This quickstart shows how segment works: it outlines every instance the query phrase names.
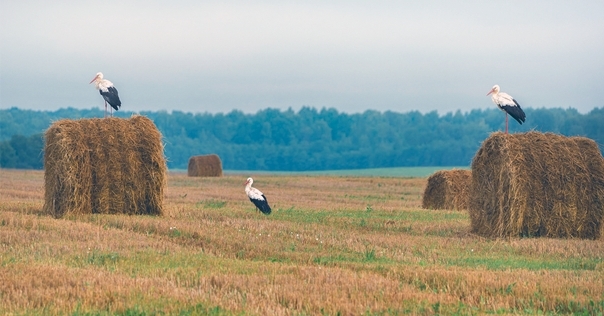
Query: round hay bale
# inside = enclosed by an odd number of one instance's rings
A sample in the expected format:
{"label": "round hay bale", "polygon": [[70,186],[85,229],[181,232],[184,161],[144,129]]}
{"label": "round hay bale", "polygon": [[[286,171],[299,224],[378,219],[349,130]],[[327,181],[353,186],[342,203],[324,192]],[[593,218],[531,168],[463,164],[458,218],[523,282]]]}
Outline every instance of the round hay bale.
{"label": "round hay bale", "polygon": [[192,156],[189,160],[188,167],[188,176],[193,177],[220,177],[223,175],[222,164],[220,159],[218,155],[213,154],[209,155]]}
{"label": "round hay bale", "polygon": [[44,165],[45,169],[45,196],[44,211],[58,218],[68,214],[135,214],[162,215],[163,201],[167,170],[160,133],[152,121],[142,116],[134,116],[129,119],[111,118],[98,119],[62,120],[53,123],[45,133]]}
{"label": "round hay bale", "polygon": [[472,182],[470,192],[469,210],[473,233],[488,237],[518,237],[516,236],[596,239],[601,237],[604,214],[604,161],[597,145],[593,140],[581,137],[567,137],[550,133],[531,132],[519,134],[506,134],[497,131],[485,140],[473,159],[472,166]]}
{"label": "round hay bale", "polygon": [[428,179],[426,187],[424,191],[422,202],[422,207],[426,209],[454,209],[458,210],[467,209],[469,197],[469,190],[471,182],[471,171],[467,170],[454,169],[452,170],[444,170],[438,171],[431,175]]}

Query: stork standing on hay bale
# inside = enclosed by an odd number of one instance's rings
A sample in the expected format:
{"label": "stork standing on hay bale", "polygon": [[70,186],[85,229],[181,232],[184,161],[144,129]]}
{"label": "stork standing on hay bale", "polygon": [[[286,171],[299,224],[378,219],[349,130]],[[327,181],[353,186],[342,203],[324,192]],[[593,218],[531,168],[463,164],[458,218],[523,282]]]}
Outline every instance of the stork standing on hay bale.
{"label": "stork standing on hay bale", "polygon": [[[88,84],[95,83],[95,87],[101,94],[105,101],[105,118],[107,113],[107,102],[114,109],[117,111],[121,106],[121,101],[120,101],[117,89],[114,86],[112,82],[106,79],[103,79],[103,75],[100,71]],[[112,110],[111,115],[112,117]]]}
{"label": "stork standing on hay bale", "polygon": [[253,180],[250,176],[245,183],[246,187],[245,186],[245,191],[250,200],[260,211],[266,215],[271,214],[271,209],[266,198],[262,192],[257,189],[252,187]]}
{"label": "stork standing on hay bale", "polygon": [[519,105],[515,99],[506,93],[500,92],[500,88],[498,85],[494,85],[487,95],[492,94],[492,100],[500,109],[506,113],[506,126],[505,133],[508,134],[508,114],[512,116],[521,125],[525,120],[526,116],[524,112]]}

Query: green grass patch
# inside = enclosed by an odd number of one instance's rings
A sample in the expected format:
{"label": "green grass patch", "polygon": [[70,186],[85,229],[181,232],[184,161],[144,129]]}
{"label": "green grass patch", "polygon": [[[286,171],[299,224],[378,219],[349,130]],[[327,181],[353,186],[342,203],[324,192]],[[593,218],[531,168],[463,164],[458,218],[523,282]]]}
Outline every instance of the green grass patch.
{"label": "green grass patch", "polygon": [[602,263],[602,260],[589,258],[560,258],[558,261],[551,258],[531,258],[515,256],[507,256],[503,257],[475,257],[453,258],[442,259],[442,263],[447,265],[476,268],[474,267],[482,267],[492,270],[523,269],[536,271],[543,270],[594,270],[598,265]]}
{"label": "green grass patch", "polygon": [[227,204],[227,202],[213,199],[209,199],[211,200],[204,200],[196,203],[196,208],[204,207],[202,208],[219,209],[224,208]]}
{"label": "green grass patch", "polygon": [[[120,310],[111,311],[109,310],[84,310],[79,304],[76,309],[68,315],[75,316],[107,316],[111,315],[124,316],[136,316],[159,315],[178,315],[182,316],[195,315],[207,315],[211,316],[228,315],[238,315],[219,306],[211,306],[201,303],[196,304],[194,305],[184,306],[178,302],[158,302],[158,306],[155,307],[143,306],[136,304],[130,307]],[[172,310],[167,313],[162,306],[170,304],[176,306],[180,306],[176,310]],[[46,314],[49,311],[45,311],[39,314],[42,315]]]}

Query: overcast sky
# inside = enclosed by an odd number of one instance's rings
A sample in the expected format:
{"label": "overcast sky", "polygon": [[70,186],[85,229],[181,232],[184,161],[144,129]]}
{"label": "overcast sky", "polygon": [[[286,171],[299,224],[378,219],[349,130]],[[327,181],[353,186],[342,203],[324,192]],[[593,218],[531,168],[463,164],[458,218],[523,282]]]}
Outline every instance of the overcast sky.
{"label": "overcast sky", "polygon": [[0,108],[16,107],[40,110],[52,110],[68,107],[82,108],[103,107],[103,99],[89,82],[99,70],[114,83],[120,94],[124,110],[180,110],[190,112],[228,112],[236,108],[250,114],[266,108],[332,107],[349,113],[373,110],[404,112],[413,110],[446,112],[494,107],[486,93],[497,83],[525,108],[574,107],[584,114],[595,107],[604,107],[604,0],[564,1],[262,1],[112,1],[51,1],[7,0],[0,2]]}

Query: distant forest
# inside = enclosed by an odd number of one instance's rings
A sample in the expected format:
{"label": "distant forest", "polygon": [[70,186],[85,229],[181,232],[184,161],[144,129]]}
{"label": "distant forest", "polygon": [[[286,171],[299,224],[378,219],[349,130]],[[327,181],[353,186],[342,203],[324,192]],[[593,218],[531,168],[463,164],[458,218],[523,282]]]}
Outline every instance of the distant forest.
{"label": "distant forest", "polygon": [[[462,111],[440,115],[435,111],[423,114],[415,110],[407,113],[368,111],[356,114],[347,114],[333,109],[304,107],[298,111],[266,109],[250,115],[237,110],[224,114],[195,114],[178,111],[140,112],[154,121],[164,138],[168,168],[186,169],[190,156],[214,153],[220,156],[225,170],[305,171],[413,166],[468,166],[480,145],[492,132],[505,130],[505,114],[497,109]],[[41,169],[43,165],[43,133],[55,120],[103,117],[103,111],[98,109],[82,110],[70,108],[53,111],[35,111],[12,108],[0,110],[0,167]],[[579,113],[574,109],[536,109],[526,108],[526,124],[520,125],[510,118],[510,131],[515,133],[532,130],[557,133],[569,136],[584,136],[595,140],[601,148],[604,143],[604,108],[597,108],[586,114]],[[134,113],[121,111],[116,116],[129,117]]]}

